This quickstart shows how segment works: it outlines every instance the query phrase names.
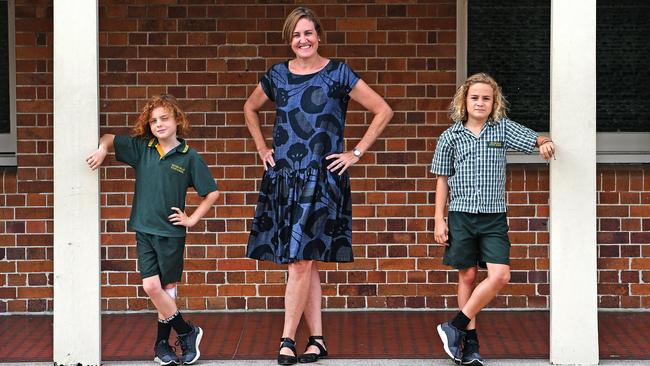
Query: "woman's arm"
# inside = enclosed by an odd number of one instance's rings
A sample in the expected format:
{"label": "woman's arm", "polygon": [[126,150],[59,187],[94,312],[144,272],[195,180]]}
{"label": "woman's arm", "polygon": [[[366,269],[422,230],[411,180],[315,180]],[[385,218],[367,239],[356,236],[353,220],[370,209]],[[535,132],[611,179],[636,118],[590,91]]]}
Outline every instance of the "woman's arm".
{"label": "woman's arm", "polygon": [[[393,116],[393,111],[383,98],[367,85],[363,80],[359,80],[349,94],[352,99],[360,104],[374,115],[373,119],[365,134],[355,148],[359,150],[362,156],[368,150],[382,132]],[[359,157],[355,156],[352,152],[346,152],[339,154],[333,154],[326,157],[327,160],[336,159],[326,167],[331,171],[335,171],[340,169],[339,176],[349,167],[358,161]]]}
{"label": "woman's arm", "polygon": [[273,149],[267,147],[264,137],[261,130],[259,116],[259,111],[262,107],[269,99],[264,92],[259,84],[258,84],[245,103],[243,108],[246,124],[251,135],[254,141],[259,155],[262,160],[265,170],[267,169],[267,163],[273,168],[275,164],[273,157]]}

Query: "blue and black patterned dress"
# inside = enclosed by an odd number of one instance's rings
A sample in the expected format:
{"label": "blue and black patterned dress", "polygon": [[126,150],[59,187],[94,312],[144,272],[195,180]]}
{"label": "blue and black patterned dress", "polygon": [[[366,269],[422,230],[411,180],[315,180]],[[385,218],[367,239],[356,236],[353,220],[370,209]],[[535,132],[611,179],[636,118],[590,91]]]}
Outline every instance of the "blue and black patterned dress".
{"label": "blue and black patterned dress", "polygon": [[276,104],[276,118],[273,133],[273,143],[275,167],[267,170],[263,176],[259,198],[247,249],[247,257],[255,259],[272,261],[276,263],[289,263],[304,259],[331,262],[353,262],[351,242],[351,197],[349,176],[347,171],[342,175],[327,170],[327,166],[332,160],[324,160],[327,155],[344,151],[343,141],[346,114],[350,92],[360,78],[342,61],[331,60],[324,68],[316,73],[305,75],[292,74],[288,68],[288,62],[274,64],[259,81],[264,92]]}

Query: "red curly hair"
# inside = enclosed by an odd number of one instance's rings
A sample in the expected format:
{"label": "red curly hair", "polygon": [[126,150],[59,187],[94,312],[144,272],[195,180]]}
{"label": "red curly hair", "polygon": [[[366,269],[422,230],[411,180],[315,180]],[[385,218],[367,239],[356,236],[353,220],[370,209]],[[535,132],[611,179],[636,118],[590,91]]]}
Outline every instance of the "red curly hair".
{"label": "red curly hair", "polygon": [[189,131],[190,127],[189,122],[174,96],[170,94],[161,94],[151,98],[143,108],[141,113],[137,119],[135,125],[132,130],[132,135],[142,137],[149,138],[153,137],[149,123],[152,111],[156,108],[162,107],[173,113],[175,121],[177,122],[177,136],[185,136]]}

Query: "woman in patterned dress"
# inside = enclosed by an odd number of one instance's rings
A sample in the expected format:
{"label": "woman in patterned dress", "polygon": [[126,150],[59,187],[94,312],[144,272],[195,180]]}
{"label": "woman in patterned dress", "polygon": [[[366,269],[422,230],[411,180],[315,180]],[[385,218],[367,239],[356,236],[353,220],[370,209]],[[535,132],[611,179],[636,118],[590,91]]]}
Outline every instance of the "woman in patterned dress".
{"label": "woman in patterned dress", "polygon": [[[387,103],[362,80],[344,62],[325,58],[317,53],[323,30],[317,17],[309,8],[299,7],[289,14],[283,26],[283,37],[289,44],[296,57],[291,60],[273,65],[262,78],[244,105],[245,119],[265,169],[255,215],[247,249],[247,257],[288,265],[288,278],[285,295],[285,319],[278,360],[281,365],[312,362],[328,355],[322,335],[321,304],[321,285],[317,261],[330,262],[353,262],[351,242],[351,198],[348,168],[355,164],[381,133],[394,114]],[[344,132],[346,111],[350,99],[355,100],[375,115],[364,136],[352,151],[344,151]],[[276,116],[273,132],[273,148],[268,148],[260,128],[259,111],[268,100],[275,102]],[[294,340],[296,329],[303,314],[311,335],[304,354],[297,357]]]}

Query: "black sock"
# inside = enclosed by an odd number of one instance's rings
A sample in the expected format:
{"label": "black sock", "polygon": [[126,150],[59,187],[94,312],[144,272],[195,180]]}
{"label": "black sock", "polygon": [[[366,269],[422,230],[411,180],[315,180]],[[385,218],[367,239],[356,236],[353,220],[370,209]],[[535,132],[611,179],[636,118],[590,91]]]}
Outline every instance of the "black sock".
{"label": "black sock", "polygon": [[156,344],[160,342],[162,340],[168,341],[171,331],[172,327],[170,323],[164,320],[158,319],[158,328],[157,335]]}
{"label": "black sock", "polygon": [[464,331],[467,327],[470,322],[470,318],[468,318],[461,310],[451,322],[451,326],[452,325],[458,329],[462,330]]}
{"label": "black sock", "polygon": [[176,331],[177,335],[189,333],[192,329],[187,322],[185,322],[182,316],[178,310],[177,309],[176,313],[167,319],[166,319],[171,325],[175,331]]}
{"label": "black sock", "polygon": [[476,329],[469,329],[467,330],[466,331],[466,335],[465,340],[473,340],[477,342],[478,342],[478,337]]}

